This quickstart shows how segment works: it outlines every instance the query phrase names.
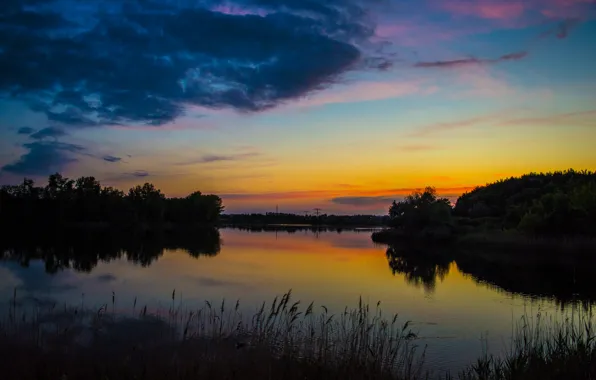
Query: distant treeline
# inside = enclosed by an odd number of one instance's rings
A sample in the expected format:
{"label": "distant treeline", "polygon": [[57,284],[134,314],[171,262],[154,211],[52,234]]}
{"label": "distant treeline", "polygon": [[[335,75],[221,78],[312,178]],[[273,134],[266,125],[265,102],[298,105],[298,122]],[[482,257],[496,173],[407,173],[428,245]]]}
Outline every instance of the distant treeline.
{"label": "distant treeline", "polygon": [[0,223],[5,224],[79,224],[140,225],[186,224],[209,225],[217,223],[223,208],[221,199],[215,195],[205,195],[197,191],[183,198],[167,198],[154,185],[147,183],[133,187],[126,193],[112,187],[104,187],[93,177],[81,177],[75,180],[66,178],[57,173],[49,176],[47,185],[42,187],[35,186],[34,181],[26,178],[21,185],[0,187]]}
{"label": "distant treeline", "polygon": [[325,214],[317,215],[303,215],[287,213],[270,213],[261,214],[256,213],[248,214],[225,214],[221,216],[221,225],[238,226],[243,226],[291,224],[297,225],[301,224],[308,225],[333,226],[355,227],[362,226],[384,226],[390,218],[386,216],[366,215],[329,215]]}
{"label": "distant treeline", "polygon": [[394,229],[374,234],[373,238],[378,241],[389,241],[393,238],[408,237],[443,240],[471,232],[496,230],[549,237],[579,235],[596,236],[596,173],[589,171],[579,171],[569,170],[550,173],[530,173],[517,178],[513,177],[482,186],[462,195],[453,208],[447,199],[438,197],[434,188],[428,186],[424,191],[413,193],[400,202],[393,202],[389,210],[389,225]]}

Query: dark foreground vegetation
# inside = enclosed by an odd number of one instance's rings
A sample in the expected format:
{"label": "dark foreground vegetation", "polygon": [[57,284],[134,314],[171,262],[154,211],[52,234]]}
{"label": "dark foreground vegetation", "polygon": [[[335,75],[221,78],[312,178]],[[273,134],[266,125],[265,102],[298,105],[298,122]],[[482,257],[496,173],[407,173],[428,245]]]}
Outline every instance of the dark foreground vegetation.
{"label": "dark foreground vegetation", "polygon": [[75,180],[69,179],[57,174],[49,176],[47,185],[42,187],[35,186],[33,180],[25,179],[21,185],[0,187],[0,224],[5,225],[26,225],[30,227],[46,225],[101,225],[138,227],[143,226],[162,226],[166,224],[179,225],[212,225],[217,223],[223,208],[221,199],[215,195],[205,195],[198,191],[183,198],[167,198],[154,185],[147,183],[130,188],[127,193],[111,187],[104,187],[93,177],[82,177]]}
{"label": "dark foreground vegetation", "polygon": [[[357,308],[335,315],[329,314],[326,308],[292,302],[290,293],[263,306],[254,315],[242,316],[238,303],[214,305],[207,302],[199,310],[183,311],[172,306],[165,314],[151,315],[144,306],[127,316],[112,314],[108,305],[94,311],[70,308],[41,310],[28,314],[20,309],[16,292],[8,314],[0,325],[0,353],[3,377],[10,379],[86,379],[93,380],[116,379],[292,379],[377,379],[398,380],[421,379],[503,380],[592,379],[596,377],[596,344],[591,313],[559,322],[539,316],[523,319],[514,326],[509,350],[498,356],[482,353],[477,361],[456,374],[435,374],[424,371],[424,347],[417,346],[417,334],[409,328],[409,322],[398,322],[397,316],[387,319],[383,318],[380,307],[373,308],[361,303]],[[171,299],[175,304],[175,291]]]}
{"label": "dark foreground vegetation", "polygon": [[2,360],[2,374],[8,379],[86,379],[93,380],[116,379],[301,379],[418,379],[421,371],[416,353],[415,335],[405,323],[398,323],[397,317],[384,321],[378,307],[373,310],[363,304],[340,315],[330,315],[324,306],[304,305],[291,301],[291,293],[287,294],[262,307],[253,315],[243,317],[238,303],[211,305],[207,301],[202,309],[184,312],[173,307],[164,315],[150,315],[144,306],[129,316],[120,316],[110,313],[108,304],[97,311],[69,309],[40,312],[31,315],[21,314],[16,294],[8,317],[0,327],[0,356]]}
{"label": "dark foreground vegetation", "polygon": [[531,318],[524,317],[514,326],[510,350],[501,356],[496,356],[484,354],[474,363],[470,365],[456,376],[447,375],[447,379],[473,380],[554,380],[580,379],[587,380],[596,378],[596,334],[591,313],[581,315],[574,320],[550,321],[541,315]]}
{"label": "dark foreground vegetation", "polygon": [[529,246],[537,245],[550,246],[554,244],[561,245],[563,249],[572,248],[592,249],[596,246],[591,238],[596,237],[596,173],[588,171],[569,171],[540,174],[532,173],[516,178],[511,178],[483,186],[461,196],[453,208],[447,199],[439,198],[434,188],[428,187],[422,192],[416,192],[399,202],[393,202],[389,210],[389,230],[373,234],[373,240],[380,242],[389,242],[406,239],[441,241],[457,241],[470,243],[485,242],[508,244],[519,243]]}

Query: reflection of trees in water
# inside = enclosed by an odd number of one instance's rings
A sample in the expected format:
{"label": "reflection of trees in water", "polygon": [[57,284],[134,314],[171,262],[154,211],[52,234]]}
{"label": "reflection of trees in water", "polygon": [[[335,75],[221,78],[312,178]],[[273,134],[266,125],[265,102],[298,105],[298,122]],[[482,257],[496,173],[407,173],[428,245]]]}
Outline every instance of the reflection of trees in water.
{"label": "reflection of trees in water", "polygon": [[513,254],[505,252],[490,253],[481,251],[475,252],[460,252],[432,247],[401,245],[391,245],[387,250],[388,265],[394,274],[402,274],[410,286],[423,287],[426,293],[434,293],[438,281],[443,281],[448,274],[451,262],[455,262],[461,273],[469,276],[474,282],[501,292],[528,297],[551,300],[562,309],[571,304],[582,304],[587,307],[596,303],[596,259],[578,261],[544,252],[540,256],[529,253],[521,253]]}
{"label": "reflection of trees in water", "polygon": [[25,240],[22,234],[16,234],[8,235],[0,241],[0,252],[3,258],[20,262],[24,266],[28,266],[31,260],[44,260],[47,273],[54,273],[62,269],[69,268],[84,272],[89,272],[100,262],[107,262],[117,259],[124,258],[139,265],[148,266],[161,257],[166,249],[180,249],[185,251],[193,257],[218,255],[221,247],[221,241],[219,231],[213,228],[203,229],[151,232],[143,233],[124,233],[120,231],[106,230],[82,230],[30,232]]}
{"label": "reflection of trees in water", "polygon": [[389,266],[394,274],[403,274],[408,284],[418,287],[422,286],[426,293],[433,293],[436,288],[437,280],[443,281],[449,272],[449,267],[452,261],[449,254],[442,252],[438,252],[432,248],[424,248],[408,246],[389,246],[386,253]]}
{"label": "reflection of trees in water", "polygon": [[552,300],[562,309],[571,304],[582,304],[587,307],[596,302],[596,264],[592,261],[565,260],[558,257],[554,257],[545,252],[541,256],[537,257],[530,254],[523,258],[517,258],[505,253],[493,256],[470,253],[459,255],[456,261],[459,269],[463,273],[468,275],[477,283],[509,293],[519,295]]}

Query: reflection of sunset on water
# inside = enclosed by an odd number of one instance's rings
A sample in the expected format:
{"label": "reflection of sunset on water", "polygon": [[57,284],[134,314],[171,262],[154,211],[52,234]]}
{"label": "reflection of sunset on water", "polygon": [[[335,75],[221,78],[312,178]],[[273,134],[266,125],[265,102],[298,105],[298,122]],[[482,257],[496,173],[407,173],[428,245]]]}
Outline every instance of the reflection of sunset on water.
{"label": "reflection of sunset on water", "polygon": [[[490,330],[496,349],[510,333],[512,319],[527,312],[554,311],[558,308],[553,301],[535,300],[519,295],[513,296],[496,288],[478,284],[472,276],[462,273],[453,261],[435,271],[433,262],[406,261],[394,275],[389,265],[386,246],[376,245],[370,240],[370,232],[321,232],[316,234],[309,231],[250,232],[223,228],[221,232],[222,248],[218,255],[193,258],[184,249],[168,250],[146,267],[124,260],[100,262],[89,274],[66,269],[54,275],[46,274],[43,262],[33,260],[27,270],[10,261],[1,263],[0,272],[5,274],[0,281],[0,295],[8,300],[16,286],[21,297],[62,304],[80,304],[95,307],[111,303],[111,294],[115,292],[115,310],[131,312],[136,298],[138,310],[145,305],[166,312],[172,305],[183,309],[201,307],[206,299],[218,304],[224,297],[229,304],[239,300],[245,312],[254,311],[261,303],[292,289],[294,299],[306,304],[325,305],[334,313],[342,313],[345,306],[355,307],[360,297],[373,308],[379,300],[385,316],[397,313],[405,320],[412,320],[431,347],[427,355],[436,357],[437,366],[450,366],[477,356],[479,336]],[[416,273],[437,274],[434,278],[418,278]],[[433,287],[425,286],[424,281],[433,281]],[[175,302],[170,298],[175,288]]]}

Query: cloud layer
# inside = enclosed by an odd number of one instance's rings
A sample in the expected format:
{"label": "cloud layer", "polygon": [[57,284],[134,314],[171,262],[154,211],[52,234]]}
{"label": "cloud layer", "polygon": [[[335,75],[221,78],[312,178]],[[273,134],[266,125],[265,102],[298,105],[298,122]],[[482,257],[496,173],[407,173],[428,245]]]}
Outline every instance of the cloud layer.
{"label": "cloud layer", "polygon": [[225,154],[206,154],[196,159],[187,161],[179,164],[184,165],[203,164],[220,162],[231,161],[241,161],[257,157],[260,155],[258,152],[245,152],[247,153]]}
{"label": "cloud layer", "polygon": [[528,56],[528,52],[516,52],[503,55],[497,58],[492,59],[471,57],[462,59],[427,62],[419,62],[414,65],[415,67],[426,68],[446,68],[459,67],[473,65],[477,65],[494,64],[507,61],[514,61],[523,59]]}
{"label": "cloud layer", "polygon": [[104,161],[114,163],[119,162],[123,159],[120,157],[113,156],[109,155],[107,155],[101,158],[104,160]]}
{"label": "cloud layer", "polygon": [[63,170],[65,166],[71,163],[79,161],[75,156],[84,152],[85,148],[79,145],[66,143],[55,141],[37,141],[23,144],[23,148],[28,149],[28,153],[22,155],[20,159],[13,163],[3,166],[1,170],[11,173],[30,176],[43,176],[53,172],[58,172]]}
{"label": "cloud layer", "polygon": [[174,0],[90,0],[83,2],[72,0],[4,0],[0,8],[0,93],[24,100],[33,110],[45,113],[49,121],[66,126],[88,126],[139,123],[158,125],[168,123],[183,115],[187,105],[252,112],[269,109],[282,103],[325,88],[339,79],[346,71],[358,69],[366,62],[377,68],[387,68],[386,60],[366,60],[359,46],[375,33],[365,9],[357,0],[298,1],[292,0],[238,0],[230,2]]}
{"label": "cloud layer", "polygon": [[49,127],[42,129],[39,131],[31,134],[29,137],[36,140],[42,140],[48,138],[53,138],[55,139],[61,137],[68,135],[67,134],[63,129],[55,127]]}

